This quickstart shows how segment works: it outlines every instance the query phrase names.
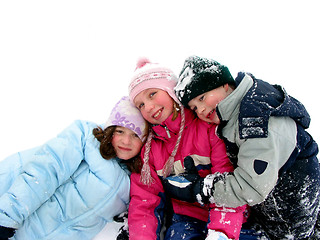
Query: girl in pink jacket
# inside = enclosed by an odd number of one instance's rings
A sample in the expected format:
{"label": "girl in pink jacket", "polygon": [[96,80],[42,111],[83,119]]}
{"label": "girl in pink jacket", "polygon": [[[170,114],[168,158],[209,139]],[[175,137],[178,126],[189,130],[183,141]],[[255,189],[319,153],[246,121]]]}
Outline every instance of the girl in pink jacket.
{"label": "girl in pink jacket", "polygon": [[[225,146],[222,140],[218,138],[215,132],[217,125],[210,125],[197,118],[192,111],[182,108],[174,93],[173,89],[177,82],[177,78],[171,70],[160,65],[152,63],[147,59],[140,59],[129,87],[129,95],[130,99],[140,111],[145,119],[150,123],[150,132],[146,143],[141,152],[143,163],[141,174],[135,173],[131,174],[131,199],[129,209],[129,230],[130,240],[142,239],[147,240],[159,239],[164,225],[164,213],[168,206],[172,206],[173,215],[166,223],[167,228],[164,234],[164,239],[238,239],[243,221],[245,206],[234,208],[228,208],[212,204],[208,205],[201,205],[197,203],[190,203],[167,197],[161,180],[171,175],[175,175],[186,172],[193,173],[194,179],[188,179],[192,181],[200,176],[203,177],[212,173],[224,173],[233,171],[233,167],[226,154]],[[182,182],[178,184],[187,184],[191,182]]]}

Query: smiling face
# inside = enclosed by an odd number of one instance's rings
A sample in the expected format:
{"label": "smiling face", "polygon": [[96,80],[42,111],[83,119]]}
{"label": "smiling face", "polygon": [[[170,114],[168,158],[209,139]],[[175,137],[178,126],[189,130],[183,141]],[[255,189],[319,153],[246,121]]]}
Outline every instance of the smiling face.
{"label": "smiling face", "polygon": [[173,112],[174,101],[166,91],[156,88],[149,88],[151,89],[146,89],[139,93],[134,99],[134,104],[140,111],[145,120],[152,124],[160,124],[168,118]]}
{"label": "smiling face", "polygon": [[141,140],[136,133],[129,129],[124,127],[118,126],[117,126],[113,134],[112,141],[112,145],[116,153],[117,157],[124,160],[128,160],[136,156],[140,151],[142,146],[142,142]]}
{"label": "smiling face", "polygon": [[204,121],[211,123],[220,124],[220,120],[216,112],[216,108],[219,102],[229,95],[231,89],[228,84],[224,84],[226,85],[221,86],[210,91],[204,93],[196,97],[189,101],[188,105],[189,105],[190,109],[194,110],[199,118]]}

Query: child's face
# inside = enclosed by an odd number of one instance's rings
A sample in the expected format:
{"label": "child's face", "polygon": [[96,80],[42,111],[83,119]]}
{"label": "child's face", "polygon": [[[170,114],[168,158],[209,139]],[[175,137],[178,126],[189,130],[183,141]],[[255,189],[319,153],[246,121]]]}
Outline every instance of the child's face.
{"label": "child's face", "polygon": [[152,124],[160,124],[164,121],[173,113],[173,109],[174,101],[166,91],[156,88],[149,88],[151,89],[146,89],[139,93],[134,99],[134,104],[140,111],[145,120]]}
{"label": "child's face", "polygon": [[217,115],[216,111],[216,107],[218,103],[224,99],[228,94],[228,86],[227,84],[212,90],[204,93],[190,100],[188,104],[191,109],[195,111],[197,115],[200,119],[209,123],[211,123],[220,124],[220,120]]}
{"label": "child's face", "polygon": [[129,129],[124,127],[118,126],[117,126],[113,134],[112,141],[112,146],[113,146],[117,156],[121,159],[128,160],[136,156],[140,151],[142,146],[142,142],[141,140],[136,133]]}

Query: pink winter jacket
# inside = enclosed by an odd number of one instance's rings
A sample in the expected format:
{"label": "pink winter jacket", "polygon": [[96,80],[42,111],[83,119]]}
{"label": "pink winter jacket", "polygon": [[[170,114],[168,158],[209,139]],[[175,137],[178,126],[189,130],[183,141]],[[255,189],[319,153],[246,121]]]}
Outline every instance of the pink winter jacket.
{"label": "pink winter jacket", "polygon": [[[179,113],[178,118],[174,121],[171,120],[171,116],[161,124],[153,127],[156,137],[152,140],[149,158],[149,162],[151,170],[151,174],[155,181],[150,187],[140,182],[140,174],[131,173],[131,198],[129,208],[129,228],[130,240],[142,239],[145,240],[153,240],[158,239],[163,222],[165,198],[164,190],[161,182],[162,170],[172,151],[176,143],[180,126],[181,117]],[[215,132],[216,125],[211,125],[197,118],[192,111],[185,109],[185,126],[178,151],[175,157],[174,169],[176,174],[184,172],[184,165],[183,161],[185,157],[192,156],[199,172],[199,176],[203,177],[211,173],[218,172],[228,172],[233,171],[233,167],[226,154],[224,142],[218,138]],[[189,203],[173,199],[172,200],[173,209],[175,213],[190,216],[208,222],[208,228],[224,232],[230,239],[238,239],[242,224],[244,220],[244,215],[245,205],[235,209],[223,207],[218,207],[214,204],[202,206],[197,203]],[[145,146],[142,150],[141,156],[144,156]]]}

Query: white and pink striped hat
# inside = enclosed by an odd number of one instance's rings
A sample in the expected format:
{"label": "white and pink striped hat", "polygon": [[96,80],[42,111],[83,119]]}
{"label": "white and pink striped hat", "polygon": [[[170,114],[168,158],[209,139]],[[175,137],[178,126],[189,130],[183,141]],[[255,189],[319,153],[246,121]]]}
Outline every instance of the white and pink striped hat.
{"label": "white and pink striped hat", "polygon": [[146,89],[153,88],[158,88],[165,91],[177,102],[179,102],[173,90],[179,80],[172,70],[157,63],[152,63],[146,58],[140,58],[137,63],[136,69],[133,76],[128,88],[129,92],[129,96],[132,103],[134,99],[140,92]]}

